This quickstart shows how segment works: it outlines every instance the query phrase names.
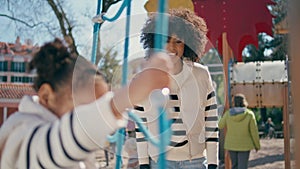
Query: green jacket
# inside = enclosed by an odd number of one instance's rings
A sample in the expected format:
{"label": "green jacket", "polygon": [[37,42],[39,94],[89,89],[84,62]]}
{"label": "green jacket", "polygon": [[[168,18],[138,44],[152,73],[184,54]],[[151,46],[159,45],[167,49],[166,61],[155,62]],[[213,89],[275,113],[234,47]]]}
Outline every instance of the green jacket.
{"label": "green jacket", "polygon": [[227,126],[224,148],[227,150],[238,151],[248,151],[254,149],[259,150],[260,148],[259,136],[258,131],[257,125],[254,113],[250,110],[246,108],[238,107],[234,108],[231,108],[228,112],[227,110],[221,119],[220,118],[219,124],[219,128],[222,129]]}

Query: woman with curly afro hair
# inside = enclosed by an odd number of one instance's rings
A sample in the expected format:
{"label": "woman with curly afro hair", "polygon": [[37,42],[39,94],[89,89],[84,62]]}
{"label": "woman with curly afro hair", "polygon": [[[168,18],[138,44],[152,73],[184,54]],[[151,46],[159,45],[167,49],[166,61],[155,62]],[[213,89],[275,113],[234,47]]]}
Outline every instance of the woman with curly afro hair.
{"label": "woman with curly afro hair", "polygon": [[[217,168],[218,162],[218,120],[216,96],[211,78],[207,67],[197,63],[203,55],[207,41],[206,35],[208,30],[204,19],[196,15],[191,10],[183,9],[171,9],[168,13],[168,34],[164,35],[167,40],[165,43],[165,49],[173,64],[169,101],[166,105],[166,111],[172,122],[171,127],[173,132],[170,143],[167,147],[167,168],[182,168],[213,169]],[[157,168],[158,160],[158,151],[152,144],[148,144],[141,132],[137,128],[136,133],[140,168]],[[142,29],[141,38],[141,42],[146,52],[146,58],[149,59],[154,50],[155,27],[157,16],[154,12],[149,17]],[[150,100],[146,100],[136,107],[136,113],[140,115],[144,120],[145,124],[155,137],[158,137],[158,124],[157,111],[151,108]]]}

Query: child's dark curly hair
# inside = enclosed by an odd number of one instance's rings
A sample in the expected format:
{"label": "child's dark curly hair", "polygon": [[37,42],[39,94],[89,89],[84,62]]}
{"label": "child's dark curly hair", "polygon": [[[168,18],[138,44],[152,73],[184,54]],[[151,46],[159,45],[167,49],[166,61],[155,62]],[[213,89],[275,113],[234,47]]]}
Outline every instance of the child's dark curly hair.
{"label": "child's dark curly hair", "polygon": [[[202,55],[203,55],[207,41],[206,32],[207,34],[207,26],[204,20],[193,12],[188,9],[181,8],[179,9],[173,9],[169,10],[168,14],[169,18],[169,32],[167,36],[169,39],[172,35],[176,35],[179,39],[183,41],[185,45],[184,50],[183,57],[187,59],[195,62],[199,60]],[[143,48],[148,50],[148,55],[145,57],[148,57],[154,47],[155,25],[157,14],[150,14],[149,18],[142,29],[141,40],[139,41],[143,44]]]}
{"label": "child's dark curly hair", "polygon": [[96,67],[84,58],[71,53],[69,50],[60,39],[57,38],[52,42],[47,43],[41,47],[33,57],[29,65],[29,71],[36,70],[37,76],[34,82],[34,87],[37,92],[43,83],[47,83],[51,86],[54,91],[56,91],[63,85],[68,85],[74,89],[78,89],[81,87],[87,85],[88,81],[92,81],[94,75],[99,75],[103,77],[101,73],[97,71]]}
{"label": "child's dark curly hair", "polygon": [[76,56],[70,54],[67,47],[65,47],[63,43],[60,39],[56,38],[53,42],[49,42],[42,46],[39,50],[33,57],[33,58],[29,64],[29,70],[36,70],[37,74],[34,84],[34,88],[38,91],[42,84],[47,83],[52,87],[55,92],[60,85],[67,82],[71,82],[72,76],[76,61]]}

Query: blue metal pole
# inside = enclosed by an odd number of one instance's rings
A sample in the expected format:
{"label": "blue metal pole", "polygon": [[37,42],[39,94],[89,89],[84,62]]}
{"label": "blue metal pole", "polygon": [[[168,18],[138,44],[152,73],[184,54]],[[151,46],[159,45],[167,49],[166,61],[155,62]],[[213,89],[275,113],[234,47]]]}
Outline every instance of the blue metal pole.
{"label": "blue metal pole", "polygon": [[160,144],[158,140],[156,140],[152,134],[152,133],[149,132],[149,130],[147,130],[146,126],[142,124],[143,122],[140,117],[139,117],[135,114],[133,112],[129,112],[128,114],[130,118],[134,121],[135,121],[138,126],[139,130],[144,134],[146,139],[151,143],[157,147],[159,147],[159,143]]}
{"label": "blue metal pole", "polygon": [[127,0],[127,9],[126,14],[127,12],[126,23],[126,30],[125,35],[124,52],[123,62],[122,73],[122,84],[124,87],[127,83],[128,69],[128,62],[129,46],[130,26],[130,22],[131,6],[131,0]]}
{"label": "blue metal pole", "polygon": [[[126,6],[128,7],[129,4],[131,0],[124,0],[121,6],[115,15],[116,16],[114,16],[110,18],[106,17],[107,16],[102,16],[102,19],[110,22],[117,20],[119,18]],[[128,9],[127,7],[127,12],[128,10]]]}
{"label": "blue metal pole", "polygon": [[[158,8],[158,19],[156,24],[155,47],[155,51],[162,51],[166,42],[168,33],[168,17],[165,13],[167,8],[168,0],[160,0]],[[166,165],[165,156],[165,149],[167,145],[170,138],[170,132],[168,131],[169,127],[169,122],[167,118],[165,110],[162,106],[158,108],[159,118],[159,123],[160,141],[151,140],[156,145],[158,145],[160,154],[159,157],[159,168],[164,169]],[[128,66],[129,40],[130,22],[131,4],[131,0],[124,0],[122,6],[114,17],[110,18],[104,17],[106,16],[101,16],[103,21],[105,20],[109,21],[113,21],[117,19],[120,15],[124,8],[127,6],[126,31],[126,34],[124,48],[124,55],[122,71],[122,86],[126,85],[127,83]],[[121,155],[122,151],[122,146],[124,143],[125,132],[125,128],[119,130],[114,136],[108,136],[108,139],[112,142],[116,142],[117,145],[116,169],[120,169],[122,161]],[[95,23],[94,26],[93,39],[92,58],[92,62],[95,63],[96,59],[99,29],[100,29],[102,23]],[[101,0],[98,0],[97,16],[100,14],[101,4]],[[149,138],[151,139],[149,132],[148,134]]]}
{"label": "blue metal pole", "polygon": [[[122,70],[122,86],[124,86],[127,84],[128,60],[129,43],[130,23],[131,5],[131,0],[127,0],[126,23],[126,27],[124,49],[123,65]],[[125,135],[125,128],[121,128],[123,129],[119,129],[118,133],[119,131],[117,142],[117,151],[116,164],[115,168],[118,169],[122,168],[121,167],[122,161],[122,157],[121,155],[122,151],[122,147],[124,143]]]}
{"label": "blue metal pole", "polygon": [[[155,37],[154,50],[157,52],[163,51],[165,43],[166,43],[168,32],[168,17],[166,14],[166,12],[168,8],[168,0],[160,0],[158,6],[158,15],[156,23],[155,32]],[[166,156],[166,141],[167,137],[166,132],[168,124],[168,123],[165,111],[162,107],[159,107],[158,114],[159,112],[159,127],[160,137],[159,152],[159,157],[158,161],[160,169],[165,169],[166,167],[166,160],[165,162]]]}
{"label": "blue metal pole", "polygon": [[116,143],[117,147],[116,160],[115,169],[120,169],[122,164],[122,145],[123,147],[125,136],[124,138],[125,134],[125,129],[123,128],[121,129],[119,129],[118,132],[117,139]]}
{"label": "blue metal pole", "polygon": [[155,51],[162,51],[166,42],[168,33],[168,17],[165,12],[167,11],[168,7],[168,0],[160,0],[158,6],[158,18],[156,22],[155,33],[155,41],[154,48],[155,46]]}
{"label": "blue metal pole", "polygon": [[[93,34],[93,39],[92,52],[91,61],[93,64],[97,64],[95,63],[96,61],[96,56],[97,52],[98,42],[99,31],[102,23],[94,23]],[[101,5],[101,0],[98,0],[98,4],[96,14],[97,15],[101,14],[100,13]]]}
{"label": "blue metal pole", "polygon": [[160,114],[159,119],[159,131],[160,135],[159,150],[159,160],[158,158],[159,168],[161,169],[165,169],[166,167],[166,145],[167,147],[166,143],[168,138],[168,131],[167,133],[168,127],[168,122],[165,110],[163,107],[159,107],[158,112]]}

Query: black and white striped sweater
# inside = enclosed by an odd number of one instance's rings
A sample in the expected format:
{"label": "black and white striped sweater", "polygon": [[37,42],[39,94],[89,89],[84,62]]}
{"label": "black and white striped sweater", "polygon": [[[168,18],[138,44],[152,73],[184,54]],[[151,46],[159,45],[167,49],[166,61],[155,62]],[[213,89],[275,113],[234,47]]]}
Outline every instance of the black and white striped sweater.
{"label": "black and white striped sweater", "polygon": [[[202,65],[195,63],[191,65],[184,62],[183,71],[178,74],[173,76],[173,82],[170,89],[169,101],[165,107],[169,118],[172,122],[171,128],[173,132],[169,146],[167,148],[167,160],[178,161],[188,160],[206,156],[208,164],[218,165],[218,120],[216,96],[209,73],[207,68]],[[150,101],[146,101],[137,106],[136,104],[135,111],[142,119],[147,127],[157,140],[159,139],[158,126],[158,112],[155,107],[152,107]],[[144,136],[137,126],[136,133],[137,145],[140,165],[143,164],[149,164],[149,156],[154,160],[157,160],[158,154],[158,148],[147,142]]]}
{"label": "black and white striped sweater", "polygon": [[1,126],[0,133],[1,168],[6,169],[19,168],[17,169],[62,168],[70,168],[74,169],[79,168],[83,165],[87,168],[96,168],[95,163],[95,156],[92,155],[94,151],[104,147],[107,135],[119,128],[126,126],[128,120],[117,120],[112,113],[110,106],[110,102],[113,95],[110,91],[99,99],[92,103],[76,107],[73,112],[68,113],[59,119],[45,108],[28,96],[23,97],[19,106],[19,111],[10,116],[6,122]]}

